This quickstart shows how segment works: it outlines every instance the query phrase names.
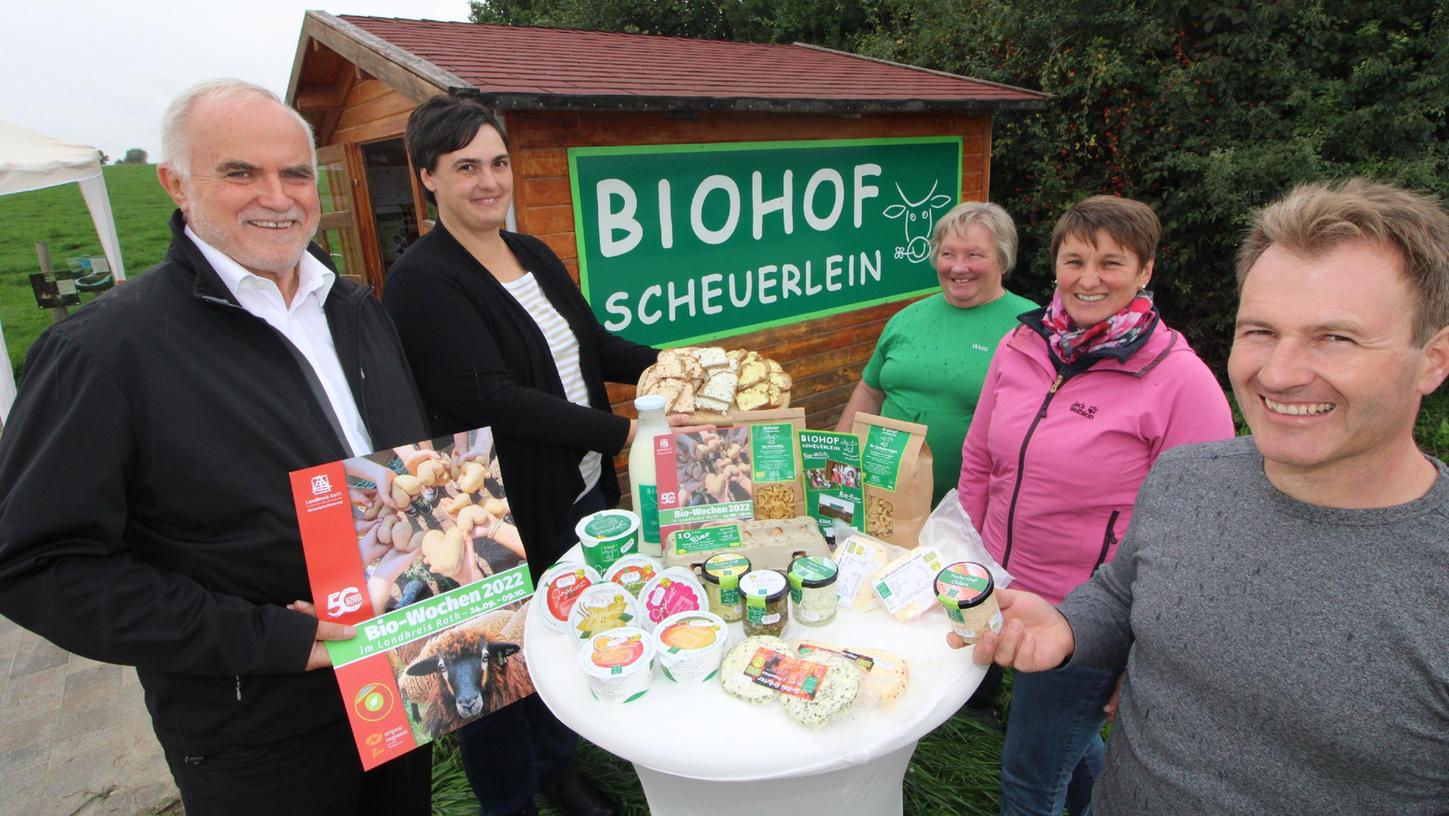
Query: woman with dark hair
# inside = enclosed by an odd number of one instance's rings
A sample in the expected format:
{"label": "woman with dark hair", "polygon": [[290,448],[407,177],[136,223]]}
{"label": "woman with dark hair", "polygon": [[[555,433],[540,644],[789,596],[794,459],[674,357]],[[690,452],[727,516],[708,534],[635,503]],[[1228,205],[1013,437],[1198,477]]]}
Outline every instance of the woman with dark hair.
{"label": "woman with dark hair", "polygon": [[[494,431],[504,485],[534,579],[576,541],[573,527],[584,515],[618,504],[619,488],[611,460],[632,442],[637,423],[611,413],[604,381],[632,383],[656,360],[657,350],[614,337],[603,329],[557,256],[542,241],[504,229],[512,197],[513,180],[506,138],[493,112],[474,99],[438,95],[415,108],[405,129],[409,158],[439,218],[435,227],[411,246],[389,271],[382,302],[395,322],[437,436],[486,425]],[[536,694],[457,731],[465,771],[486,815],[532,813],[535,789],[568,814],[610,814],[610,802],[579,775],[572,757],[578,737],[550,713]]]}
{"label": "woman with dark hair", "polygon": [[[1021,324],[1003,338],[990,363],[982,396],[964,442],[958,497],[991,554],[1014,576],[1013,588],[1032,591],[1056,603],[1114,555],[1129,521],[1136,492],[1160,453],[1177,445],[1231,438],[1234,428],[1222,388],[1180,334],[1163,324],[1148,289],[1162,227],[1155,213],[1144,203],[1110,196],[1093,196],[1075,204],[1057,221],[1051,244],[1057,287],[1049,306],[1020,315]],[[1002,814],[1062,814],[1064,804],[1073,816],[1090,813],[1091,788],[1102,764],[1104,708],[1116,685],[1117,673],[1090,668],[1016,674],[1002,762]]]}

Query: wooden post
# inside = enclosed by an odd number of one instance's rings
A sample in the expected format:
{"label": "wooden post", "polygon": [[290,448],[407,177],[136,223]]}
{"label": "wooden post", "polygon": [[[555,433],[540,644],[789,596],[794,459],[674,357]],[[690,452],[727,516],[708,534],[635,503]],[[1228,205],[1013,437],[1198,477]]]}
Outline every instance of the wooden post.
{"label": "wooden post", "polygon": [[[36,251],[42,272],[46,279],[54,280],[53,268],[47,242],[41,241],[36,243]],[[58,304],[48,309],[53,323],[58,323],[68,317],[68,311],[64,306]]]}

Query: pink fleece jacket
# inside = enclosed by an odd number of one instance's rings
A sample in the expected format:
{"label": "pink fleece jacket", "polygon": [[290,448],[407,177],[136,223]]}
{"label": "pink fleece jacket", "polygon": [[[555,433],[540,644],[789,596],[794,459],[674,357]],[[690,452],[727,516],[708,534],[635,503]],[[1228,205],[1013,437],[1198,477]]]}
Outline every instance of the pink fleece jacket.
{"label": "pink fleece jacket", "polygon": [[1014,576],[1013,588],[1026,589],[1057,603],[1116,553],[1118,541],[1129,524],[1136,492],[1160,453],[1177,445],[1226,439],[1234,435],[1229,406],[1218,383],[1181,334],[1160,323],[1144,345],[1124,362],[1109,358],[1067,378],[1051,393],[1058,376],[1043,337],[1024,325],[1012,330],[998,347],[989,366],[981,398],[964,444],[958,497],[991,554]]}

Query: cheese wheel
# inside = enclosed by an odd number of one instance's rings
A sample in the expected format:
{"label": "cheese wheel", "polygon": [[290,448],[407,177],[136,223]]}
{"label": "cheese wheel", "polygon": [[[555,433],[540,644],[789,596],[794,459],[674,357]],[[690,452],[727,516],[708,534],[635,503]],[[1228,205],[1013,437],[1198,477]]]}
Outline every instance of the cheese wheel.
{"label": "cheese wheel", "polygon": [[861,690],[861,673],[854,661],[839,655],[827,653],[819,653],[803,659],[811,662],[824,664],[828,670],[816,688],[813,698],[809,700],[791,695],[781,695],[781,701],[788,716],[800,724],[811,727],[820,727],[837,718],[854,704]]}
{"label": "cheese wheel", "polygon": [[726,692],[738,698],[757,704],[769,702],[779,696],[775,690],[756,683],[744,672],[761,648],[770,649],[787,656],[793,655],[793,651],[786,641],[778,637],[761,635],[747,638],[732,648],[726,655],[720,667],[721,682]]}

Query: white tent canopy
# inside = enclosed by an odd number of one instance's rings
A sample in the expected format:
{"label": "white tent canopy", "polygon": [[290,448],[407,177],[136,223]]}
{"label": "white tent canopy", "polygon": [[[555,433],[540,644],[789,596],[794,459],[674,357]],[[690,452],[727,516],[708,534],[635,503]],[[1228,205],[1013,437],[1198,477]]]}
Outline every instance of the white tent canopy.
{"label": "white tent canopy", "polygon": [[[93,147],[65,143],[13,124],[0,121],[0,195],[23,192],[73,182],[79,184],[111,269],[117,281],[125,279],[123,262],[100,162],[100,152]],[[0,333],[0,423],[7,417],[16,392],[14,380],[3,338]]]}

